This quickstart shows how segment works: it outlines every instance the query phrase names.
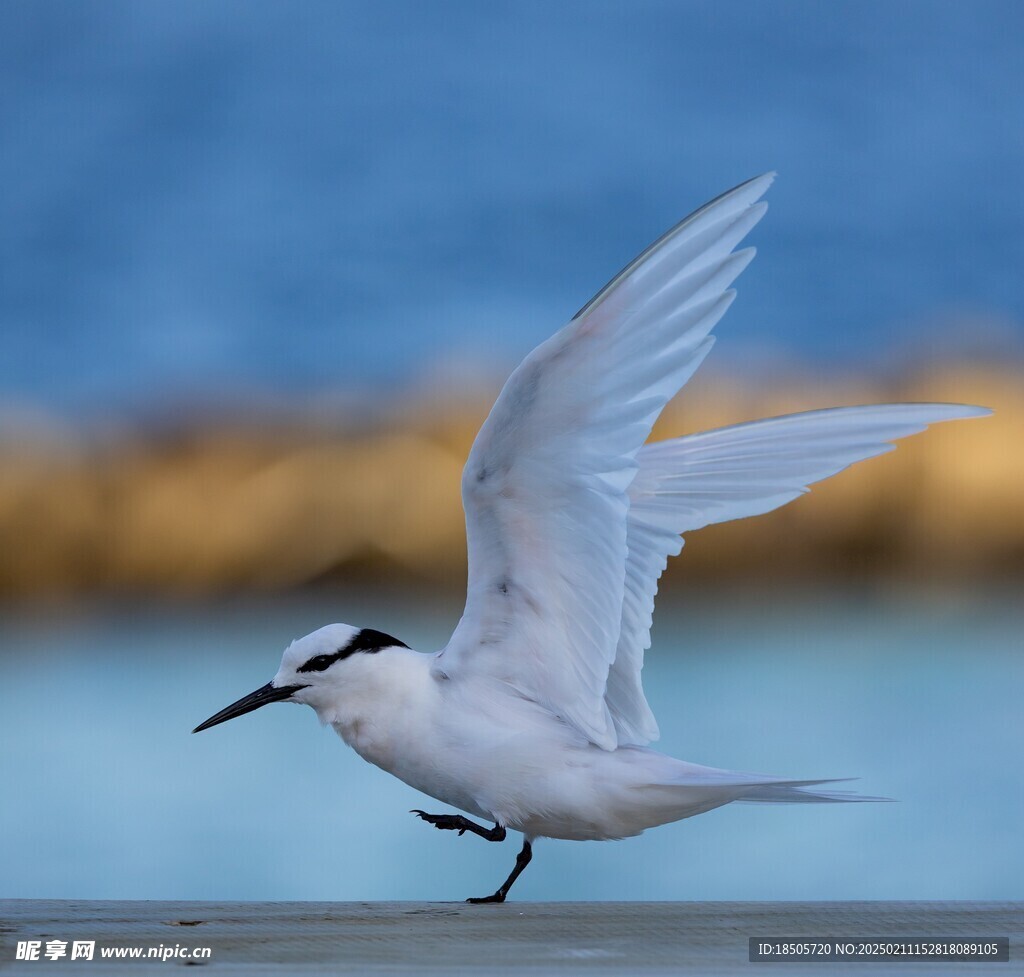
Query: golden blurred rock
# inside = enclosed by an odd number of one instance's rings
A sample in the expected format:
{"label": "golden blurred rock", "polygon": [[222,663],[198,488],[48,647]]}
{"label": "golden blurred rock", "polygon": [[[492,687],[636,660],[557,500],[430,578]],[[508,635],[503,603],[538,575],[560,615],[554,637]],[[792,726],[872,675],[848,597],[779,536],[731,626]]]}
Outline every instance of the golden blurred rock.
{"label": "golden blurred rock", "polygon": [[[398,572],[431,585],[461,583],[466,561],[459,485],[463,461],[490,401],[448,400],[440,390],[403,404],[379,429],[329,432],[320,424],[198,423],[176,433],[110,437],[99,443],[61,439],[35,442],[7,441],[0,449],[0,595],[204,594],[295,589],[327,577],[383,577]],[[796,375],[775,377],[777,388],[753,388],[730,378],[701,378],[666,410],[655,431],[655,439],[808,408],[888,401],[947,401],[982,404],[996,411],[993,419],[943,424],[812,489],[808,496],[769,516],[706,529],[688,540],[681,564],[688,580],[875,578],[930,581],[1015,579],[1024,574],[1024,387],[1018,372],[994,367],[934,368],[883,389],[849,380],[822,382]]]}

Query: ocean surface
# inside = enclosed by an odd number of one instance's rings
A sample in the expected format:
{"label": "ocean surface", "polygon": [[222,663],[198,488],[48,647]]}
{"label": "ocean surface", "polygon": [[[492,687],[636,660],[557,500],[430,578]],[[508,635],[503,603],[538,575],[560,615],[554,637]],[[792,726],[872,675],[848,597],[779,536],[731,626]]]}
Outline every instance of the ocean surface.
{"label": "ocean surface", "polygon": [[794,356],[824,369],[914,367],[929,356],[1020,355],[1024,340],[1024,198],[1018,186],[1024,163],[1024,7],[1012,0],[813,2],[525,2],[498,7],[453,0],[430,4],[183,0],[170,5],[114,0],[36,0],[0,8],[0,343],[0,415],[42,412],[76,420],[280,398],[304,406],[379,394],[413,382],[465,385],[491,368],[499,376],[568,318],[619,268],[689,210],[748,177],[777,168],[769,215],[752,237],[761,254],[740,282],[740,300],[723,323],[712,364],[754,367],[761,378]]}
{"label": "ocean surface", "polygon": [[[150,899],[457,899],[491,892],[512,867],[518,835],[501,845],[435,831],[409,814],[409,809],[447,810],[359,759],[307,709],[276,704],[193,737],[192,726],[269,680],[289,639],[336,619],[384,629],[425,650],[442,646],[461,609],[455,601],[400,593],[373,596],[343,591],[330,596],[220,604],[6,611],[0,621],[0,731],[5,745],[0,762],[0,897]],[[617,843],[538,842],[533,863],[513,891],[521,899],[773,900],[834,899],[1024,899],[1024,787],[1019,770],[1024,747],[1022,609],[1019,601],[948,594],[697,594],[661,606],[643,680],[663,732],[660,749],[695,762],[802,777],[859,776],[856,789],[897,799],[898,803],[849,805],[733,805]]]}

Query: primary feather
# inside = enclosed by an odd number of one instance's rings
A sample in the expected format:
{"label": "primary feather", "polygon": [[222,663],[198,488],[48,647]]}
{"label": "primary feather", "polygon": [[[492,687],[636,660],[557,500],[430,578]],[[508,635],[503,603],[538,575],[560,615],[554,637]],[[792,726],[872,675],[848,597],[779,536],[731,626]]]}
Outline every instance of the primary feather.
{"label": "primary feather", "polygon": [[618,744],[616,721],[606,697],[609,672],[617,656],[627,577],[629,488],[637,471],[637,455],[662,409],[692,374],[712,345],[708,334],[734,298],[728,286],[752,258],[753,250],[731,251],[766,210],[758,200],[773,180],[768,174],[748,182],[713,201],[676,226],[601,290],[564,328],[532,352],[512,374],[475,440],[462,479],[468,543],[469,583],[465,612],[438,665],[452,678],[485,677],[500,681],[563,718],[592,742],[610,751]]}
{"label": "primary feather", "polygon": [[646,445],[637,453],[638,471],[628,490],[627,557],[624,599],[616,655],[608,676],[606,702],[614,721],[619,744],[643,744],[658,738],[657,724],[643,694],[640,677],[644,651],[650,646],[650,632],[658,580],[670,557],[678,555],[683,546],[682,534],[713,524],[765,513],[802,496],[812,484],[835,474],[854,463],[894,449],[893,440],[923,431],[930,423],[989,414],[988,409],[954,404],[908,403],[825,409],[760,420]]}

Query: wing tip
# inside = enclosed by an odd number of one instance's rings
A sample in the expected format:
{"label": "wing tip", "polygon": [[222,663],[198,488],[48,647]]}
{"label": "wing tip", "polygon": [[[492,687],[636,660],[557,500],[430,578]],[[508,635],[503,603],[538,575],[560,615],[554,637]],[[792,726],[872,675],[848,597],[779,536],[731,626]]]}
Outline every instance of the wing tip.
{"label": "wing tip", "polygon": [[759,200],[773,184],[777,176],[777,171],[771,170],[748,179],[722,194],[714,202],[737,195],[753,192],[750,202],[750,207],[759,202],[760,207],[767,208],[767,203]]}
{"label": "wing tip", "polygon": [[976,417],[986,417],[991,416],[995,413],[993,409],[979,405],[968,405],[955,404],[949,405],[958,409],[962,412],[959,416],[965,419]]}
{"label": "wing tip", "polygon": [[911,407],[927,408],[935,411],[938,416],[927,423],[936,423],[949,420],[967,419],[991,416],[995,410],[984,406],[967,404],[940,402],[924,402],[918,403],[908,402],[902,406]]}
{"label": "wing tip", "polygon": [[575,313],[570,321],[576,321],[587,315],[627,277],[688,227],[711,212],[719,211],[724,205],[735,207],[734,219],[738,219],[745,213],[752,218],[744,231],[744,236],[762,219],[768,208],[767,202],[759,200],[775,180],[776,171],[769,171],[746,181],[720,194],[685,217],[663,234],[610,279],[596,294]]}
{"label": "wing tip", "polygon": [[775,171],[769,171],[744,181],[714,198],[681,222],[673,232],[692,219],[728,202],[734,205],[738,204],[744,209],[757,211],[754,223],[759,221],[768,208],[767,202],[760,199],[772,185],[777,175]]}
{"label": "wing tip", "polygon": [[766,191],[774,182],[778,174],[776,170],[770,170],[749,179],[742,184],[737,189],[748,186],[763,185],[762,193]]}

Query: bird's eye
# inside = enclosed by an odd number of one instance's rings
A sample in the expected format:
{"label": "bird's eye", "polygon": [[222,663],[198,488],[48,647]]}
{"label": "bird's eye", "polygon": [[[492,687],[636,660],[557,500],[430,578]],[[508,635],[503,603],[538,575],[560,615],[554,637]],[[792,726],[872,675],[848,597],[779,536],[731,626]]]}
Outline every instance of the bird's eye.
{"label": "bird's eye", "polygon": [[338,655],[329,655],[325,654],[313,657],[297,670],[300,672],[322,671],[327,669],[333,662],[337,660]]}

